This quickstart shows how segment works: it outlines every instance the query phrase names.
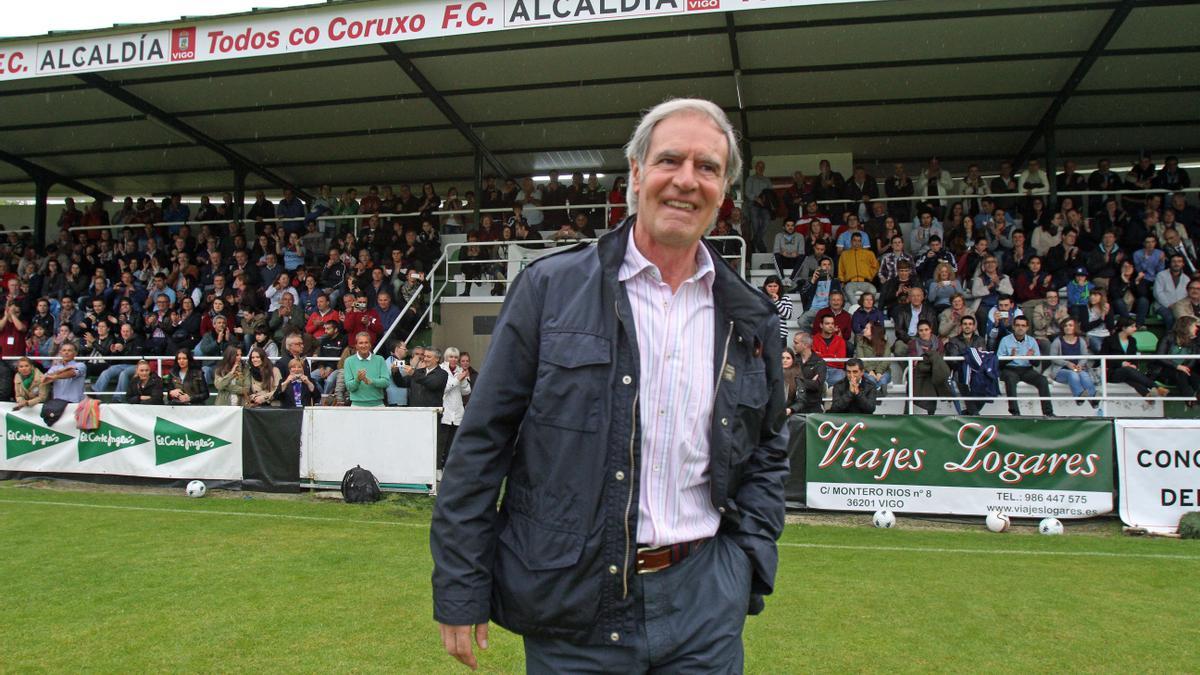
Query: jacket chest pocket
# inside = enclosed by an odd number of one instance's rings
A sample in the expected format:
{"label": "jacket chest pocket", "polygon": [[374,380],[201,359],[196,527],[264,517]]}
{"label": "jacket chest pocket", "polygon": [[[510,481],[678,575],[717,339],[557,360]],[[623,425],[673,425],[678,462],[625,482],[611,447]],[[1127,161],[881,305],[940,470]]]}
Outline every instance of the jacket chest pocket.
{"label": "jacket chest pocket", "polygon": [[746,372],[739,378],[737,396],[737,417],[739,424],[730,453],[731,461],[736,465],[745,460],[757,444],[762,430],[764,412],[770,396],[765,369],[760,368]]}
{"label": "jacket chest pocket", "polygon": [[605,337],[586,333],[570,332],[549,332],[542,335],[539,350],[538,374],[531,399],[530,416],[537,423],[578,431],[593,432],[599,429],[603,397],[608,385],[610,365],[612,360],[611,341]]}

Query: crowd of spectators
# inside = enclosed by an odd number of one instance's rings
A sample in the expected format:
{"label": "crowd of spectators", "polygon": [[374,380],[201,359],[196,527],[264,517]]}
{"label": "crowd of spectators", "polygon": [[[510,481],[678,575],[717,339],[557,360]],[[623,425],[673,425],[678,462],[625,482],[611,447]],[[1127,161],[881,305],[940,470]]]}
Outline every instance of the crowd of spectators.
{"label": "crowd of spectators", "polygon": [[[442,234],[465,235],[457,263],[468,281],[494,280],[493,294],[503,294],[504,252],[479,246],[489,242],[573,242],[621,222],[626,211],[625,177],[602,187],[595,175],[574,174],[566,185],[552,172],[549,182],[486,179],[479,196],[450,188],[440,197],[432,184],[334,191],[325,185],[306,203],[288,188],[276,204],[261,193],[243,210],[227,192],[217,205],[204,196],[194,210],[178,193],[161,201],[127,198],[113,215],[98,201],[81,211],[68,199],[58,221],[59,238],[43,249],[12,233],[0,247],[0,354],[30,360],[4,364],[0,379],[33,400],[48,387],[112,394],[115,401],[253,405],[400,404],[406,399],[401,337],[412,334],[429,298],[425,273],[442,254]],[[934,159],[913,178],[900,163],[882,184],[858,166],[848,181],[824,160],[815,176],[796,172],[786,188],[769,179],[761,161],[745,182],[741,208],[728,194],[711,235],[740,235],[747,250],[765,252],[767,228],[783,223],[771,249],[779,273],[763,286],[784,321],[785,341],[797,321],[789,372],[808,372],[806,382],[788,382],[791,410],[813,410],[830,387],[835,410],[861,409],[902,376],[896,356],[922,357],[912,377],[927,396],[952,395],[964,384],[940,359],[982,349],[1008,357],[1055,355],[1054,361],[1002,358],[998,375],[1010,397],[1022,381],[1046,395],[1049,379],[1067,384],[1080,402],[1096,402],[1095,354],[1139,354],[1136,334],[1154,319],[1166,332],[1158,349],[1175,357],[1198,352],[1193,321],[1176,321],[1200,314],[1198,209],[1189,202],[1190,177],[1172,156],[1160,168],[1146,155],[1120,175],[1104,160],[1085,177],[1070,160],[1051,179],[1034,159],[1019,174],[1006,162],[992,178],[973,165],[957,180]],[[1109,363],[1109,382],[1126,382],[1142,395],[1162,394],[1164,383],[1191,397],[1200,389],[1200,368],[1180,357],[1150,371],[1135,361]],[[362,342],[367,354],[384,353],[389,367],[353,360]],[[1052,179],[1059,192],[1092,191],[1086,196],[1044,194]],[[736,241],[715,241],[721,253],[738,253]],[[171,368],[129,357],[167,357]],[[390,327],[390,344],[375,347]]]}
{"label": "crowd of spectators", "polygon": [[[1049,380],[1067,384],[1078,404],[1097,404],[1096,355],[1130,355],[1155,351],[1173,358],[1156,362],[1107,360],[1108,382],[1129,384],[1140,396],[1165,395],[1171,387],[1177,395],[1195,399],[1200,386],[1200,342],[1196,338],[1196,317],[1200,315],[1200,214],[1193,202],[1188,172],[1171,156],[1160,167],[1146,154],[1120,174],[1104,159],[1086,176],[1068,159],[1059,173],[1047,174],[1034,159],[1018,174],[1007,161],[990,180],[973,164],[962,179],[955,179],[934,159],[914,178],[898,163],[882,186],[860,166],[848,182],[824,160],[817,176],[797,172],[786,188],[767,180],[746,224],[738,211],[722,216],[713,231],[741,233],[753,251],[773,253],[777,272],[762,287],[787,327],[795,316],[798,329],[784,358],[791,412],[823,410],[828,387],[833,411],[862,411],[901,373],[894,357],[920,357],[913,370],[917,397],[967,396],[966,368],[943,358],[966,356],[972,349],[1001,356],[994,375],[1009,397],[1016,397],[1019,383],[1031,385],[1041,398],[1050,396]],[[770,252],[761,245],[757,227],[763,218],[783,221]],[[1091,192],[1085,195],[1060,194],[1053,202],[1047,192],[1052,180],[1058,193]],[[1019,414],[1018,401],[1008,401],[1009,412]],[[1043,415],[1054,413],[1049,401],[1042,402]],[[932,400],[916,404],[932,413]],[[966,412],[979,412],[978,404],[967,403]]]}
{"label": "crowd of spectators", "polygon": [[[275,204],[260,191],[244,213],[227,193],[218,206],[203,196],[198,206],[186,204],[178,193],[162,200],[128,198],[113,215],[98,201],[82,211],[68,198],[58,220],[59,238],[42,249],[24,236],[9,233],[0,245],[0,353],[8,359],[0,363],[0,391],[23,407],[54,397],[75,402],[90,393],[105,400],[146,404],[275,406],[334,405],[419,405],[443,408],[443,436],[457,426],[470,391],[470,357],[455,350],[408,349],[403,338],[415,332],[430,294],[425,273],[442,254],[441,234],[463,232],[474,241],[540,237],[538,229],[557,227],[555,240],[591,235],[606,224],[603,203],[613,202],[612,218],[619,218],[624,206],[623,179],[618,179],[619,195],[576,173],[570,185],[561,185],[556,174],[546,186],[488,179],[478,206],[502,210],[474,222],[475,195],[469,191],[461,200],[453,187],[441,198],[427,182],[416,193],[407,185],[370,187],[361,198],[353,187],[337,195],[326,185],[306,204],[289,188]],[[550,209],[546,206],[586,204],[588,209]]]}

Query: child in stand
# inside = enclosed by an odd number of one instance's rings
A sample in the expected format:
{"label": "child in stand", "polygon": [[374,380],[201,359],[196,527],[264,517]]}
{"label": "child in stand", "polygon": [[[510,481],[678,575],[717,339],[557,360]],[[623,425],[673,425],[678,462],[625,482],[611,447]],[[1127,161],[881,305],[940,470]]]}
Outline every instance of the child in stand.
{"label": "child in stand", "polygon": [[1088,280],[1088,270],[1083,267],[1077,267],[1074,272],[1074,277],[1067,284],[1067,305],[1070,316],[1074,318],[1082,325],[1086,325],[1088,318],[1088,300],[1095,285]]}

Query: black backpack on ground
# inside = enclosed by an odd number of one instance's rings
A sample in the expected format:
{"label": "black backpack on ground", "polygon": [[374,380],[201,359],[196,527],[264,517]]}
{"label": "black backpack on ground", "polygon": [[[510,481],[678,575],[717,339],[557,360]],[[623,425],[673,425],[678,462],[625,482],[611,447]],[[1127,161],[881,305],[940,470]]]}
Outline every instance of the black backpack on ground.
{"label": "black backpack on ground", "polygon": [[344,476],[341,487],[343,498],[346,503],[372,503],[380,500],[382,496],[378,481],[372,473],[359,465],[347,471]]}

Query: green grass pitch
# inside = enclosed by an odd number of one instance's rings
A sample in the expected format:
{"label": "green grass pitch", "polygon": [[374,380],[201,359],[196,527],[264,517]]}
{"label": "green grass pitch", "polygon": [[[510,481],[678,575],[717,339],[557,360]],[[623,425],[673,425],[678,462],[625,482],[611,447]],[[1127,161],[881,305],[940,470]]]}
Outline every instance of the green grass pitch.
{"label": "green grass pitch", "polygon": [[[235,493],[193,500],[177,494],[27,487],[0,482],[0,672],[104,672],[467,672],[443,654],[430,614],[429,499],[397,496],[368,508],[308,497],[244,499]],[[1054,539],[1021,532],[997,535],[978,530],[871,529],[863,516],[859,527],[789,525],[781,541],[777,592],[767,600],[767,611],[746,624],[747,673],[874,671],[1017,672],[1024,671],[1194,672],[1200,633],[1200,543],[1189,541],[1130,539],[1118,535],[1072,534]],[[520,639],[493,626],[490,649],[481,656],[481,672],[523,672]]]}

